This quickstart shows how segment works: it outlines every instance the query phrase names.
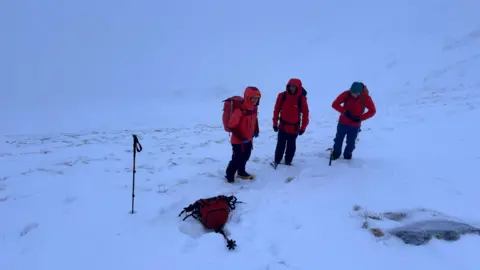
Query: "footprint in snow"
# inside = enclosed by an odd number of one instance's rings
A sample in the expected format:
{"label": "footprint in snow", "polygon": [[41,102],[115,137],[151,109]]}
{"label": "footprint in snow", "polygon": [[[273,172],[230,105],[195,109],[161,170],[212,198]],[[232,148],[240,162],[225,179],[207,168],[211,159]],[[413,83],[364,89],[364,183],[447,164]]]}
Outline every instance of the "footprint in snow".
{"label": "footprint in snow", "polygon": [[26,235],[31,231],[37,228],[38,228],[39,224],[35,222],[30,222],[32,223],[29,223],[24,227],[20,233],[21,238],[22,237]]}
{"label": "footprint in snow", "polygon": [[76,201],[77,198],[73,196],[68,196],[70,197],[67,197],[63,200],[64,204],[71,204]]}

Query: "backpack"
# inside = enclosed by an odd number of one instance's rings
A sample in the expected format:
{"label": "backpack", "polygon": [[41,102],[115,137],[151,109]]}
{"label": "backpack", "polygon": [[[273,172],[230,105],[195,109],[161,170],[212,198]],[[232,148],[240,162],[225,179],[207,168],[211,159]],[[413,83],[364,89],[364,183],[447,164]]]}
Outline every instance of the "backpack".
{"label": "backpack", "polygon": [[224,104],[222,119],[223,123],[224,129],[227,132],[232,132],[228,127],[228,123],[232,116],[233,112],[237,109],[241,108],[241,106],[244,100],[244,98],[240,96],[233,96],[231,97],[226,99],[222,101]]}
{"label": "backpack", "polygon": [[[231,97],[226,99],[222,101],[224,104],[222,119],[224,128],[225,131],[230,133],[232,130],[228,128],[228,123],[232,116],[233,112],[237,109],[241,109],[244,98],[240,96],[233,96]],[[252,111],[248,111],[244,112],[244,115],[255,114],[256,114],[258,109],[256,108]]]}
{"label": "backpack", "polygon": [[184,213],[189,213],[182,219],[184,220],[191,216],[199,221],[206,229],[213,230],[217,233],[221,233],[227,242],[227,247],[231,250],[236,247],[236,241],[228,239],[223,229],[228,220],[229,214],[231,211],[235,209],[235,205],[237,202],[237,198],[234,196],[228,196],[220,195],[218,196],[204,199],[200,199],[186,207],[183,210],[179,215],[180,216]]}

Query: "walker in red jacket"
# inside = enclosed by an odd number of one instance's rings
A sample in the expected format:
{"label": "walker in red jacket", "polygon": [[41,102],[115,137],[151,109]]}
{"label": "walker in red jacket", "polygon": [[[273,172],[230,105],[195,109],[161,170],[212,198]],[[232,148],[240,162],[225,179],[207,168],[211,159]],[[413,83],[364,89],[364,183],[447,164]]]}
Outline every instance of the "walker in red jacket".
{"label": "walker in red jacket", "polygon": [[[338,122],[336,135],[334,141],[334,145],[332,155],[332,160],[338,159],[341,155],[343,142],[346,136],[346,146],[343,155],[345,159],[351,159],[355,146],[356,139],[361,126],[362,121],[364,121],[372,117],[376,114],[376,108],[367,88],[362,82],[355,82],[351,85],[350,89],[345,91],[338,96],[332,104],[332,107],[341,114]],[[364,112],[366,108],[368,111]]]}
{"label": "walker in red jacket", "polygon": [[278,134],[274,160],[271,164],[275,169],[285,155],[285,159],[284,160],[286,165],[291,165],[296,151],[296,138],[304,133],[309,123],[309,111],[307,99],[306,97],[307,93],[302,84],[301,79],[293,78],[288,81],[286,89],[278,94],[274,108],[273,117],[273,128]]}

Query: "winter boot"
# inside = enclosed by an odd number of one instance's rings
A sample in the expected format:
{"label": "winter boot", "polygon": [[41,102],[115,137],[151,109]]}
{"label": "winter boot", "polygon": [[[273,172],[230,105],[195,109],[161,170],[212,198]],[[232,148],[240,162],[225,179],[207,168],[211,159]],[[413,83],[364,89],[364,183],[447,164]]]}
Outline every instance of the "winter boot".
{"label": "winter boot", "polygon": [[244,172],[246,173],[237,173],[237,178],[242,179],[250,180],[254,179],[254,175],[248,174],[250,173]]}
{"label": "winter boot", "polygon": [[226,175],[225,178],[226,179],[228,183],[234,183],[234,179],[229,179]]}
{"label": "winter boot", "polygon": [[338,153],[334,151],[333,151],[331,155],[331,159],[333,160],[337,160],[340,156],[340,153]]}
{"label": "winter boot", "polygon": [[352,158],[352,153],[344,153],[344,159],[349,160],[353,159]]}

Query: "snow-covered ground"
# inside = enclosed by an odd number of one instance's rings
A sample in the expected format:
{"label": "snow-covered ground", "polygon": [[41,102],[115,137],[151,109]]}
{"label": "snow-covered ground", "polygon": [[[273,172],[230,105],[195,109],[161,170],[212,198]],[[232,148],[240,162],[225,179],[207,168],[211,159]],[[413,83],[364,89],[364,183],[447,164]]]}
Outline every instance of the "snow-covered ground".
{"label": "snow-covered ground", "polygon": [[[476,143],[480,113],[480,23],[476,14],[480,7],[475,1],[331,1],[312,1],[261,3],[253,0],[240,2],[214,1],[120,3],[88,1],[69,5],[53,1],[27,4],[11,1],[0,4],[0,21],[5,20],[8,30],[1,52],[8,65],[0,67],[1,100],[0,187],[0,270],[107,269],[407,269],[478,269],[479,236],[464,236],[457,242],[432,241],[424,246],[410,246],[395,238],[377,239],[361,227],[363,222],[352,210],[354,204],[375,212],[428,208],[480,227],[478,168],[480,161],[480,146]],[[246,85],[257,85],[263,93],[260,109],[260,136],[254,142],[254,151],[246,169],[258,177],[252,182],[240,181],[231,186],[222,179],[231,153],[229,138],[221,126],[222,98],[242,93]],[[312,120],[306,132],[299,140],[293,167],[280,167],[275,171],[269,166],[277,139],[271,125],[274,98],[291,76],[301,78],[307,90]],[[330,106],[334,98],[355,80],[365,81],[377,106],[377,115],[365,123],[352,162],[338,160],[328,167],[327,148],[331,147],[338,115]],[[198,198],[231,193],[246,204],[239,204],[226,227],[239,247],[229,252],[222,237],[214,233],[202,233],[201,226],[193,220],[181,221],[180,211]],[[132,170],[132,134],[137,134],[144,149],[137,156],[136,193],[136,214],[130,214]]]}

